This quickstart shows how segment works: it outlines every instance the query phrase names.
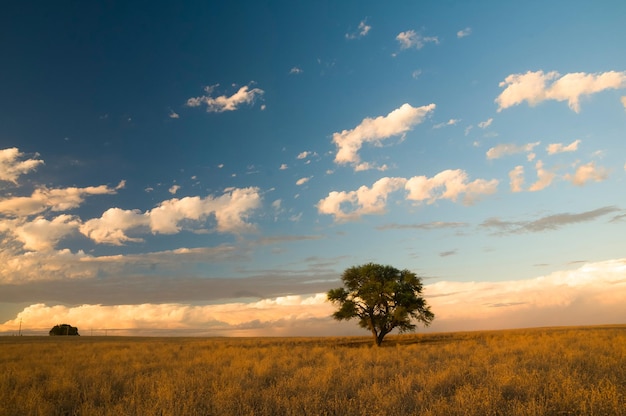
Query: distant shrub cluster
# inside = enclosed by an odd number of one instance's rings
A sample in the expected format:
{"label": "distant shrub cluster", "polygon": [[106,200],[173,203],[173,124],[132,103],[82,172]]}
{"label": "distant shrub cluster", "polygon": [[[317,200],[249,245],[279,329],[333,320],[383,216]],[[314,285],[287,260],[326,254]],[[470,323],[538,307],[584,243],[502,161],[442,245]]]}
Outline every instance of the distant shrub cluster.
{"label": "distant shrub cluster", "polygon": [[78,329],[77,327],[74,327],[68,324],[59,324],[61,325],[56,325],[49,331],[49,335],[52,336],[79,336]]}

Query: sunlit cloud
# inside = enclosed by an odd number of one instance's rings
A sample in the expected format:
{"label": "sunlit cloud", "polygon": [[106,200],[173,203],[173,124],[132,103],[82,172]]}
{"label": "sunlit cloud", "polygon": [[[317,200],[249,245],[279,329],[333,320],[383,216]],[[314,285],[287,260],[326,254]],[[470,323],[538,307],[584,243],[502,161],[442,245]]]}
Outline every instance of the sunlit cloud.
{"label": "sunlit cloud", "polygon": [[500,158],[504,156],[527,152],[532,152],[534,148],[540,144],[540,142],[536,142],[534,143],[529,143],[524,145],[508,144],[499,144],[496,146],[489,149],[486,153],[487,159],[496,159]]}
{"label": "sunlit cloud", "polygon": [[565,175],[564,179],[571,181],[574,185],[581,186],[585,185],[587,182],[591,181],[600,182],[606,180],[608,177],[608,171],[602,167],[596,166],[594,162],[591,162],[584,165],[578,166],[574,174],[569,174]]}
{"label": "sunlit cloud", "polygon": [[358,152],[364,143],[372,143],[380,145],[381,141],[404,134],[423,121],[425,117],[435,109],[435,104],[431,104],[424,106],[415,108],[408,104],[403,104],[402,106],[394,110],[387,115],[374,118],[366,118],[354,129],[333,133],[333,142],[337,148],[337,152],[335,158],[335,163],[340,164],[351,164],[357,167],[361,161]]}
{"label": "sunlit cloud", "polygon": [[580,98],[610,89],[621,89],[626,87],[626,72],[618,72],[614,71],[592,74],[582,73],[569,73],[562,76],[556,71],[545,73],[541,70],[535,72],[529,71],[524,74],[512,74],[508,76],[498,85],[506,89],[494,100],[499,105],[498,112],[526,101],[530,106],[534,106],[546,100],[567,101],[569,108],[578,113],[580,109]]}
{"label": "sunlit cloud", "polygon": [[[6,181],[16,184],[19,176],[26,174],[35,170],[45,162],[37,158],[25,159],[26,155],[18,150],[20,149],[13,147],[15,148],[0,149],[0,181]],[[36,158],[39,155],[35,155]]]}
{"label": "sunlit cloud", "polygon": [[556,174],[552,171],[544,169],[543,161],[539,160],[535,164],[537,179],[538,180],[529,187],[529,191],[539,191],[544,189],[551,185],[553,181],[556,177]]}
{"label": "sunlit cloud", "polygon": [[457,32],[457,38],[461,38],[469,36],[472,32],[472,29],[469,27],[466,28]]}
{"label": "sunlit cloud", "polygon": [[626,109],[626,96],[622,96],[620,100],[621,100],[622,106],[623,104],[625,111]]}
{"label": "sunlit cloud", "polygon": [[[443,281],[424,285],[424,294],[436,317],[432,327],[418,331],[448,331],[566,325],[622,323],[626,318],[626,258],[585,264],[575,269],[558,271],[539,277],[520,280],[463,282]],[[315,294],[281,296],[252,301],[205,305],[182,303],[152,303],[112,305],[92,304],[69,306],[35,302],[0,325],[0,332],[14,332],[20,324],[32,331],[45,332],[57,323],[66,322],[78,327],[82,335],[89,335],[91,330],[102,330],[109,328],[132,330],[151,329],[168,330],[170,334],[191,329],[219,332],[239,329],[258,330],[257,335],[267,334],[269,328],[287,327],[291,334],[298,333],[297,329],[315,322],[323,323],[322,335],[345,334],[346,328],[353,328],[354,333],[359,333],[356,325],[343,326],[329,318],[335,309],[326,299],[326,293],[320,292]],[[441,254],[452,255],[453,250]]]}
{"label": "sunlit cloud", "polygon": [[205,87],[206,95],[189,98],[186,103],[186,106],[191,107],[196,107],[206,105],[206,111],[218,113],[228,111],[233,111],[245,104],[251,105],[256,99],[264,94],[264,91],[258,88],[251,88],[247,86],[240,87],[237,92],[230,96],[224,95],[213,97],[212,94],[219,84],[216,85]]}
{"label": "sunlit cloud", "polygon": [[430,178],[423,176],[416,176],[408,179],[399,177],[392,178],[385,177],[375,182],[371,188],[364,186],[355,191],[331,191],[327,197],[319,201],[317,205],[319,214],[333,215],[336,221],[348,221],[357,219],[364,215],[379,215],[385,213],[389,194],[401,190],[406,190],[405,199],[409,201],[424,202],[431,204],[438,200],[445,199],[455,202],[462,196],[462,204],[470,205],[477,201],[481,196],[496,193],[498,181],[478,179],[469,182],[467,173],[461,170],[445,170]]}
{"label": "sunlit cloud", "polygon": [[413,30],[409,30],[404,32],[400,32],[396,37],[396,39],[399,43],[401,49],[411,49],[409,48],[421,49],[428,43],[440,44],[437,36],[430,37],[424,36],[420,34]]}
{"label": "sunlit cloud", "polygon": [[358,30],[354,32],[348,33],[345,34],[346,39],[353,40],[353,39],[357,39],[363,37],[367,35],[371,29],[371,26],[366,24],[366,20],[362,20],[359,24],[358,26]]}
{"label": "sunlit cloud", "polygon": [[524,170],[523,166],[517,166],[509,172],[510,186],[511,192],[520,192],[524,189],[522,187],[524,183]]}
{"label": "sunlit cloud", "polygon": [[546,151],[547,151],[549,155],[558,154],[556,153],[573,152],[578,150],[578,146],[582,141],[578,139],[568,145],[564,145],[561,143],[556,143],[550,144],[546,147]]}
{"label": "sunlit cloud", "polygon": [[180,185],[172,185],[168,190],[169,193],[174,195],[174,193],[175,195],[180,188],[181,188]]}
{"label": "sunlit cloud", "polygon": [[462,120],[458,119],[451,119],[446,122],[439,123],[434,125],[433,127],[434,129],[438,129],[447,126],[452,126],[457,124]]}
{"label": "sunlit cloud", "polygon": [[305,177],[301,178],[296,181],[296,185],[300,186],[303,185],[309,181],[312,177]]}
{"label": "sunlit cloud", "polygon": [[493,118],[490,118],[482,122],[480,122],[478,123],[478,127],[482,129],[485,129],[491,125],[493,121]]}

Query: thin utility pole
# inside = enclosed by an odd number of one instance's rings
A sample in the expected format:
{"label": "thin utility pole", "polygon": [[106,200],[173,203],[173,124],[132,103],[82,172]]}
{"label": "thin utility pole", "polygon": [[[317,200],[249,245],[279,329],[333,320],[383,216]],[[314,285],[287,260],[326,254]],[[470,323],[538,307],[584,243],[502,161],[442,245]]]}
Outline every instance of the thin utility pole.
{"label": "thin utility pole", "polygon": [[21,336],[21,330],[22,322],[22,318],[20,318],[19,328],[18,335],[19,336]]}

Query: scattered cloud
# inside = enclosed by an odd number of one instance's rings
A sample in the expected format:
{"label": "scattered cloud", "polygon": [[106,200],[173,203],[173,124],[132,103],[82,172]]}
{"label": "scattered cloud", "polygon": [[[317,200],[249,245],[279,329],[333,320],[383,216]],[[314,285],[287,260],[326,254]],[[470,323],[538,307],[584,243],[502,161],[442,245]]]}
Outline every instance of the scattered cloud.
{"label": "scattered cloud", "polygon": [[546,100],[567,101],[569,108],[578,113],[580,109],[580,98],[609,89],[620,89],[626,87],[626,72],[619,72],[613,71],[591,74],[581,72],[577,73],[569,73],[562,76],[556,71],[545,73],[541,70],[535,72],[529,71],[524,74],[512,74],[508,76],[498,85],[506,89],[494,100],[499,105],[498,112],[526,101],[530,106],[534,106]]}
{"label": "scattered cloud", "polygon": [[13,232],[17,240],[22,242],[25,250],[42,251],[52,250],[60,239],[77,231],[81,222],[74,216],[64,214],[54,218],[53,220],[48,220],[43,217],[38,217],[33,220],[16,227]]}
{"label": "scattered cloud", "polygon": [[496,146],[489,149],[486,153],[487,159],[491,160],[500,158],[504,156],[527,152],[532,152],[534,148],[540,144],[540,142],[536,142],[519,146],[511,143],[507,144],[500,144]]}
{"label": "scattered cloud", "polygon": [[462,120],[458,119],[451,119],[446,122],[439,123],[434,125],[433,128],[436,129],[443,128],[441,127],[448,126],[452,126],[457,124]]}
{"label": "scattered cloud", "polygon": [[399,42],[401,50],[413,48],[417,49],[421,49],[428,43],[440,44],[439,43],[438,37],[427,37],[420,34],[413,30],[409,30],[404,32],[401,32],[396,36],[396,40]]}
{"label": "scattered cloud", "polygon": [[622,96],[620,100],[621,100],[622,106],[623,104],[625,111],[626,109],[626,96]]}
{"label": "scattered cloud", "polygon": [[12,182],[12,183],[17,184],[17,180],[21,175],[26,174],[35,170],[44,163],[43,160],[35,159],[39,155],[35,154],[35,158],[21,160],[27,156],[25,154],[19,151],[19,149],[14,147],[15,148],[0,149],[0,181]]}
{"label": "scattered cloud", "polygon": [[457,253],[457,250],[448,250],[450,251],[446,251],[439,253],[440,258],[441,257],[447,257],[458,254]]}
{"label": "scattered cloud", "polygon": [[289,74],[300,74],[304,72],[300,67],[292,67],[290,71],[289,70]]}
{"label": "scattered cloud", "polygon": [[538,191],[542,190],[551,185],[556,176],[554,172],[544,169],[543,161],[538,160],[535,165],[537,177],[537,181],[529,187],[529,191]]}
{"label": "scattered cloud", "polygon": [[312,177],[312,176],[310,177],[305,177],[301,178],[296,181],[296,185],[300,186],[303,185],[309,181]]}
{"label": "scattered cloud", "polygon": [[569,174],[565,175],[565,179],[571,181],[574,185],[581,186],[585,185],[587,182],[592,181],[598,182],[606,180],[608,177],[608,172],[605,168],[601,167],[596,167],[595,162],[591,162],[584,165],[578,167],[573,175]]}
{"label": "scattered cloud", "polygon": [[399,177],[384,177],[375,182],[370,189],[365,185],[354,191],[331,191],[327,197],[319,201],[317,205],[319,214],[333,215],[336,221],[349,221],[358,219],[363,215],[379,215],[385,213],[388,195],[394,192],[403,189],[407,191],[405,198],[410,201],[433,203],[438,200],[447,199],[456,202],[462,194],[462,204],[471,205],[481,196],[495,193],[499,182],[495,179],[490,181],[479,179],[469,182],[467,174],[461,170],[445,170],[430,178],[423,176],[416,176],[408,179]]}
{"label": "scattered cloud", "polygon": [[297,155],[297,159],[301,160],[304,159],[305,159],[313,154],[312,152],[308,151],[303,151]]}
{"label": "scattered cloud", "polygon": [[366,20],[362,20],[359,24],[358,26],[358,30],[354,32],[348,33],[345,34],[346,39],[353,40],[353,39],[357,39],[363,37],[367,35],[371,29],[371,26],[366,24]]}
{"label": "scattered cloud", "polygon": [[456,202],[459,197],[463,194],[463,205],[472,205],[482,195],[487,195],[495,193],[497,189],[498,180],[491,180],[477,179],[468,183],[468,176],[466,172],[457,168],[456,170],[445,170],[430,178],[423,176],[416,176],[407,180],[405,187],[408,192],[407,199],[420,202],[425,201],[429,204],[441,199],[446,199]]}
{"label": "scattered cloud", "polygon": [[212,94],[219,84],[206,87],[204,88],[206,95],[189,98],[186,103],[186,106],[191,107],[198,107],[206,104],[206,111],[219,113],[221,112],[238,110],[236,109],[245,104],[249,105],[254,103],[255,99],[263,95],[264,91],[258,88],[251,88],[248,86],[241,87],[237,92],[230,96],[224,95],[213,97]]}
{"label": "scattered cloud", "polygon": [[283,162],[279,168],[279,170],[284,170],[288,169],[288,168],[287,164],[284,164]]}
{"label": "scattered cloud", "polygon": [[490,118],[485,121],[481,122],[478,123],[478,127],[482,129],[485,129],[491,125],[493,121],[493,118]]}
{"label": "scattered cloud", "polygon": [[520,192],[524,189],[522,187],[524,183],[524,169],[521,165],[516,167],[509,172],[510,186],[511,192]]}
{"label": "scattered cloud", "polygon": [[179,114],[175,112],[172,110],[170,110],[170,112],[168,116],[170,118],[174,119],[178,119],[180,118]]}
{"label": "scattered cloud", "polygon": [[414,79],[418,79],[422,73],[422,71],[420,70],[414,70],[411,74],[412,78]]}
{"label": "scattered cloud", "polygon": [[550,144],[546,147],[546,151],[547,151],[549,155],[566,152],[573,152],[578,150],[578,146],[581,142],[581,140],[576,140],[568,145],[564,145],[560,143],[556,143]]}
{"label": "scattered cloud", "polygon": [[22,197],[17,196],[0,199],[0,214],[8,216],[18,217],[22,217],[34,215],[47,211],[65,211],[79,207],[84,201],[87,196],[98,195],[115,194],[118,188],[111,188],[105,185],[81,188],[72,187],[66,188],[50,189],[46,187],[36,188],[30,196]]}
{"label": "scattered cloud", "polygon": [[408,104],[403,104],[402,106],[394,110],[385,116],[380,116],[376,118],[366,118],[354,129],[333,133],[333,142],[337,148],[337,153],[335,157],[335,163],[340,164],[352,164],[354,167],[359,165],[360,159],[358,152],[364,143],[369,143],[380,144],[382,140],[388,139],[392,137],[402,135],[410,130],[416,125],[421,123],[427,115],[435,110],[435,104],[431,104],[415,108]]}
{"label": "scattered cloud", "polygon": [[613,213],[622,211],[618,207],[612,206],[607,206],[601,208],[576,214],[568,213],[562,213],[545,216],[532,221],[504,221],[497,217],[490,218],[481,223],[480,227],[486,228],[492,230],[499,235],[553,231],[569,225],[574,224],[593,221],[603,216]]}
{"label": "scattered cloud", "polygon": [[168,190],[170,194],[176,194],[179,189],[181,188],[180,185],[172,185]]}
{"label": "scattered cloud", "polygon": [[404,229],[415,230],[415,229],[422,230],[433,230],[437,229],[458,228],[466,227],[469,225],[467,223],[459,222],[449,222],[435,221],[435,222],[412,224],[395,224],[397,223],[385,224],[386,225],[375,227],[379,230],[400,230]]}
{"label": "scattered cloud", "polygon": [[472,33],[472,29],[469,27],[466,28],[461,30],[457,32],[457,38],[461,38],[469,36]]}

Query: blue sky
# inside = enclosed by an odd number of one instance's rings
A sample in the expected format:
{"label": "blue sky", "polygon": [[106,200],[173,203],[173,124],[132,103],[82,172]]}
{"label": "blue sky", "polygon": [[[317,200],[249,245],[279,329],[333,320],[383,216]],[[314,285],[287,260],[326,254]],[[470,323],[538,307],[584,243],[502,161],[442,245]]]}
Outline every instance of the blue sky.
{"label": "blue sky", "polygon": [[399,2],[208,2],[91,2],[87,4],[16,3],[5,7],[0,20],[0,86],[0,331],[14,333],[20,322],[34,333],[64,321],[83,328],[124,330],[128,333],[177,333],[211,335],[328,335],[359,332],[355,325],[333,323],[323,293],[338,285],[343,269],[370,261],[412,270],[424,278],[426,295],[437,317],[430,330],[446,330],[621,322],[626,320],[625,192],[626,164],[626,60],[620,40],[626,38],[626,6],[619,2]]}

